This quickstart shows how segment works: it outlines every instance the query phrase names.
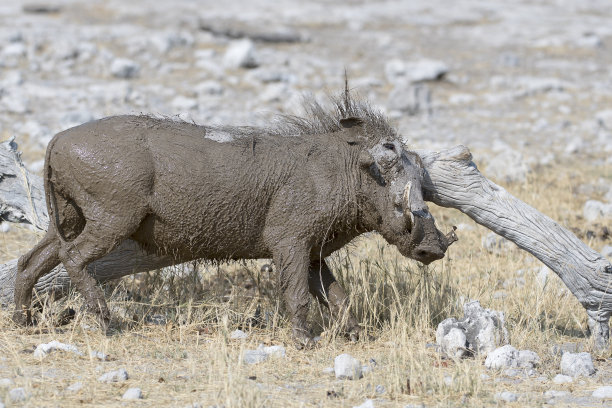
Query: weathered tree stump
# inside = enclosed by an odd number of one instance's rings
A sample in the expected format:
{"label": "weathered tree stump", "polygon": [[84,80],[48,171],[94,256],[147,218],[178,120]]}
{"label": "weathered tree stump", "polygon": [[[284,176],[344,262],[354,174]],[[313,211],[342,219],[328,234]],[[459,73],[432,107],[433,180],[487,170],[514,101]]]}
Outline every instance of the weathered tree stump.
{"label": "weathered tree stump", "polygon": [[[578,239],[575,235],[535,209],[521,201],[482,175],[472,161],[471,153],[463,145],[437,152],[418,151],[426,167],[425,199],[443,207],[454,208],[466,214],[475,221],[511,241],[540,260],[558,275],[587,311],[589,325],[596,347],[607,347],[609,339],[609,319],[612,314],[612,266],[608,260]],[[0,144],[0,218],[6,221],[31,224],[35,228],[45,232],[48,224],[48,217],[41,178],[31,174],[25,169],[17,151],[17,146],[13,140]],[[144,251],[133,241],[127,240],[106,256],[89,265],[88,270],[100,283],[135,273],[158,269],[172,264],[172,258],[153,255]],[[35,288],[38,293],[65,294],[71,285],[66,272],[61,265],[40,279]],[[0,304],[6,306],[12,303],[17,260],[0,265]]]}

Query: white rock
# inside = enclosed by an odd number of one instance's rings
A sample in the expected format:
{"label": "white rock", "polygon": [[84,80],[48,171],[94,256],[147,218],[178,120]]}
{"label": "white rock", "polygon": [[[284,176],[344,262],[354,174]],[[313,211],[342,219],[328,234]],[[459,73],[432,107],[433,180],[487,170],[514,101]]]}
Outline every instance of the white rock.
{"label": "white rock", "polygon": [[224,56],[223,61],[224,66],[231,68],[255,68],[259,65],[254,44],[251,40],[247,39],[235,41],[230,44]]}
{"label": "white rock", "polygon": [[566,391],[553,390],[549,390],[545,392],[544,395],[547,398],[562,398],[567,396],[570,395],[570,392]]}
{"label": "white rock", "polygon": [[140,388],[128,388],[125,392],[122,397],[122,399],[129,400],[135,400],[142,399],[143,397],[142,392]]}
{"label": "white rock", "polygon": [[123,58],[116,58],[112,63],[110,69],[112,75],[117,78],[126,79],[134,78],[138,76],[140,71],[140,65],[134,61],[129,59]]}
{"label": "white rock", "polygon": [[7,222],[0,222],[0,233],[6,233],[10,231],[11,229],[10,224]]}
{"label": "white rock", "polygon": [[93,359],[97,359],[101,361],[107,361],[109,356],[104,353],[99,351],[92,350],[89,354],[89,357]]}
{"label": "white rock", "polygon": [[105,383],[110,383],[126,381],[129,377],[127,372],[124,368],[120,368],[120,369],[113,371],[108,372],[99,377],[97,381]]}
{"label": "white rock", "polygon": [[485,366],[490,369],[500,369],[508,367],[516,367],[516,360],[518,352],[512,345],[506,345],[496,349],[489,353],[485,361]]}
{"label": "white rock", "polygon": [[612,258],[612,246],[608,245],[607,245],[603,247],[600,252],[603,256],[608,258]]}
{"label": "white rock", "polygon": [[595,221],[602,218],[612,217],[612,204],[608,204],[595,200],[588,200],[585,204],[583,210],[583,215],[587,221]]}
{"label": "white rock", "polygon": [[334,368],[335,367],[327,367],[322,370],[322,372],[325,374],[333,374],[335,373]]}
{"label": "white rock", "polygon": [[200,83],[196,85],[195,90],[199,96],[205,95],[203,96],[210,95],[219,95],[223,94],[225,89],[222,84],[216,81],[212,80],[208,80]]}
{"label": "white rock", "polygon": [[430,89],[424,84],[420,84],[398,83],[389,94],[387,105],[388,111],[395,111],[411,115],[415,115],[421,112],[431,113],[432,107],[432,98]]}
{"label": "white rock", "polygon": [[353,408],[375,408],[375,406],[373,400],[369,399],[368,398],[365,402],[357,406],[353,406]]}
{"label": "white rock", "polygon": [[11,402],[16,403],[25,401],[29,396],[29,394],[24,390],[26,389],[19,387],[21,388],[15,388],[10,390],[8,395]]}
{"label": "white rock", "polygon": [[4,378],[0,379],[0,387],[1,389],[13,387],[11,386],[15,385],[15,382],[11,378]]}
{"label": "white rock", "polygon": [[573,382],[573,378],[570,376],[565,375],[561,374],[557,374],[553,379],[553,382],[556,384],[561,384]]}
{"label": "white rock", "polygon": [[248,334],[244,332],[241,330],[237,329],[230,334],[230,338],[233,339],[244,339],[248,338]]}
{"label": "white rock", "polygon": [[263,350],[269,357],[274,358],[284,358],[286,355],[286,351],[284,347],[280,345],[277,345],[273,346],[263,347]]}
{"label": "white rock", "polygon": [[508,402],[513,402],[518,400],[518,395],[512,392],[508,391],[506,391],[495,394],[495,399],[502,400]]}
{"label": "white rock", "polygon": [[261,349],[256,349],[258,350],[245,350],[243,354],[243,361],[247,364],[257,364],[267,360],[268,359],[268,355],[265,351]]}
{"label": "white rock", "polygon": [[82,356],[83,354],[78,350],[76,346],[59,342],[59,341],[54,340],[48,343],[43,343],[37,346],[33,353],[33,357],[42,358],[51,353],[55,351],[61,351],[70,352]]}
{"label": "white rock", "polygon": [[385,73],[389,82],[394,83],[399,80],[406,80],[410,82],[416,82],[441,79],[448,73],[449,69],[447,65],[440,61],[428,59],[424,59],[417,61],[412,61],[408,62],[395,59],[386,63],[385,68]]}
{"label": "white rock", "polygon": [[530,166],[525,162],[522,154],[517,151],[510,148],[508,148],[501,151],[488,162],[486,169],[486,174],[491,177],[501,182],[524,182],[531,171]]}
{"label": "white rock", "polygon": [[612,399],[612,386],[604,386],[597,388],[592,394],[593,397],[603,399]]}
{"label": "white rock", "polygon": [[542,265],[540,268],[536,277],[536,280],[542,289],[543,288],[545,287],[551,272],[550,267],[549,269],[546,265]]}
{"label": "white rock", "polygon": [[604,110],[596,113],[596,119],[599,125],[609,130],[612,130],[612,109],[607,109],[609,110]]}
{"label": "white rock", "polygon": [[341,379],[360,379],[362,376],[362,366],[360,361],[348,354],[342,354],[337,356],[334,360],[334,370],[336,378]]}
{"label": "white rock", "polygon": [[74,392],[76,392],[82,389],[83,388],[83,384],[80,382],[76,382],[67,387],[67,391]]}
{"label": "white rock", "polygon": [[452,328],[444,335],[439,335],[438,333],[441,328],[439,325],[436,335],[436,340],[442,349],[447,355],[451,357],[458,358],[462,357],[467,354],[468,345],[466,336],[463,330],[457,327]]}
{"label": "white rock", "polygon": [[540,364],[540,359],[537,353],[530,350],[521,350],[518,352],[517,361],[518,367],[532,369]]}
{"label": "white rock", "polygon": [[193,109],[197,109],[198,105],[198,101],[194,98],[190,98],[182,95],[177,95],[170,103],[174,111],[188,111]]}
{"label": "white rock", "polygon": [[5,91],[0,95],[0,101],[4,107],[7,112],[11,113],[20,114],[24,114],[30,112],[30,102],[28,98],[22,93],[20,93],[12,89]]}
{"label": "white rock", "polygon": [[561,373],[575,378],[579,376],[592,376],[595,372],[592,360],[591,356],[588,352],[574,353],[567,352],[562,355],[560,367],[561,369]]}
{"label": "white rock", "polygon": [[493,232],[489,232],[486,236],[482,238],[482,245],[488,252],[501,254],[515,247],[513,243],[505,238],[500,236]]}

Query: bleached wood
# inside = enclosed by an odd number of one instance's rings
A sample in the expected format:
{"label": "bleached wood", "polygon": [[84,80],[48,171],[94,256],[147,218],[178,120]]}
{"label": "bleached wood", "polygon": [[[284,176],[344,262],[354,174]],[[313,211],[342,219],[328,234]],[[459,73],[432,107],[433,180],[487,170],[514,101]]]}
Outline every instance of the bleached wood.
{"label": "bleached wood", "polygon": [[[588,247],[573,234],[549,218],[510,194],[506,190],[487,179],[479,172],[468,149],[462,145],[438,152],[418,151],[427,171],[424,187],[425,199],[444,207],[454,208],[466,214],[475,221],[508,239],[540,260],[558,275],[586,309],[589,317],[589,325],[596,344],[601,347],[607,345],[609,334],[608,322],[612,312],[612,265],[600,254]],[[4,219],[13,222],[29,223],[43,231],[47,228],[48,220],[41,179],[28,173],[18,156],[15,143],[11,141],[0,144],[0,213]],[[103,282],[131,274],[161,268],[172,264],[171,258],[152,255],[141,250],[135,242],[127,240],[105,257],[88,266],[90,272],[98,281]],[[69,278],[61,265],[42,278],[35,286],[39,293],[65,293],[69,287]],[[6,305],[12,302],[16,265],[15,260],[0,266],[0,303]]]}

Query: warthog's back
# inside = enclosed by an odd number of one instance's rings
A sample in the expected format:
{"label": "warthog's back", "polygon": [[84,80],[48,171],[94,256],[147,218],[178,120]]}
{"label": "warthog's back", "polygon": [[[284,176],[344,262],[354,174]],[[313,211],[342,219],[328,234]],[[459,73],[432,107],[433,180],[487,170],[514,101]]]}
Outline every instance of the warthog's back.
{"label": "warthog's back", "polygon": [[146,214],[132,238],[153,250],[171,253],[182,259],[207,257],[212,258],[246,258],[271,256],[262,239],[262,232],[271,200],[283,177],[295,163],[279,161],[270,162],[269,157],[288,148],[277,138],[271,142],[265,135],[250,140],[244,135],[235,136],[227,131],[202,127],[186,123],[138,116],[119,116],[85,124],[61,133],[49,144],[48,167],[55,193],[74,200],[83,211],[98,211],[93,217],[112,217],[116,214]]}

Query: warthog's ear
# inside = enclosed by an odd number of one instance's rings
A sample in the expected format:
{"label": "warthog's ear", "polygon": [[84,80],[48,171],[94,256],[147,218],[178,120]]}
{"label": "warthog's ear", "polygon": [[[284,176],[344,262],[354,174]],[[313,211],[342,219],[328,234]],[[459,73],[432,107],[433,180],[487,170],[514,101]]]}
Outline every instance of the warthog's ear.
{"label": "warthog's ear", "polygon": [[347,118],[344,118],[339,121],[343,128],[348,128],[346,129],[352,128],[356,126],[360,126],[364,124],[363,120],[357,117],[351,117]]}

